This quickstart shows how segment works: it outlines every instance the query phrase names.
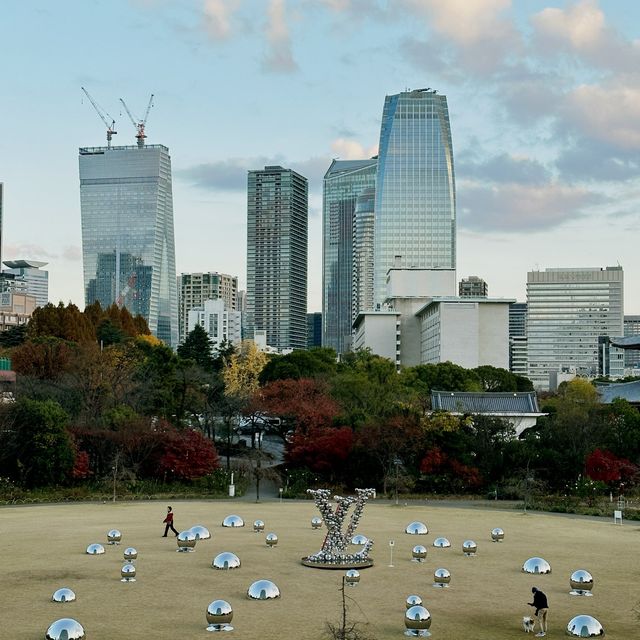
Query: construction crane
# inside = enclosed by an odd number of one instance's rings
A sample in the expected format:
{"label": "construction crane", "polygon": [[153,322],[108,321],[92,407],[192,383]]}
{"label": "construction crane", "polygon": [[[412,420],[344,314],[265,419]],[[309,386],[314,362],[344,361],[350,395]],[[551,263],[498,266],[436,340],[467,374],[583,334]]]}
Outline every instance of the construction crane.
{"label": "construction crane", "polygon": [[143,119],[138,119],[134,118],[122,97],[120,100],[126,112],[137,131],[136,136],[138,148],[144,147],[144,139],[147,137],[145,133],[145,127],[149,114],[150,110],[153,105],[153,100],[154,96],[152,93]]}
{"label": "construction crane", "polygon": [[115,124],[115,120],[103,109],[98,105],[89,93],[84,87],[81,87],[83,91],[93,106],[95,110],[107,128],[107,145],[109,149],[111,146],[112,135],[118,134],[114,128]]}

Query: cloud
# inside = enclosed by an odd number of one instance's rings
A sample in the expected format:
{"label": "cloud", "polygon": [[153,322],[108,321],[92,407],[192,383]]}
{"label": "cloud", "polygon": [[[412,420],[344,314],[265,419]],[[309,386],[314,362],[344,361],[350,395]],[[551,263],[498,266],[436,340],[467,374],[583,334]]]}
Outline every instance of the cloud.
{"label": "cloud", "polygon": [[377,145],[373,145],[366,149],[357,140],[341,137],[331,142],[331,149],[334,155],[342,160],[363,159],[367,159],[377,154]]}
{"label": "cloud", "polygon": [[77,245],[66,245],[63,249],[62,258],[69,261],[80,261],[82,258],[82,254],[81,247]]}
{"label": "cloud", "polygon": [[58,255],[49,251],[40,245],[28,243],[18,243],[16,244],[8,244],[4,246],[3,257],[7,259],[31,259],[35,260],[44,259],[57,259]]}
{"label": "cloud", "polygon": [[528,157],[520,157],[503,153],[479,162],[466,160],[463,158],[456,163],[456,175],[460,178],[465,179],[486,180],[491,182],[518,183],[522,185],[539,185],[549,182],[551,175],[550,171],[540,162]]}
{"label": "cloud", "polygon": [[285,0],[269,0],[267,11],[268,18],[265,31],[267,43],[267,49],[264,61],[264,68],[270,71],[280,73],[290,73],[296,71],[298,67],[294,59],[291,46],[291,39],[288,25],[286,21],[287,10]]}
{"label": "cloud", "polygon": [[599,141],[580,138],[571,147],[564,147],[556,160],[555,165],[564,179],[586,181],[624,181],[637,178],[640,174],[640,159],[637,152],[630,150],[621,150]]}
{"label": "cloud", "polygon": [[239,7],[240,0],[204,0],[203,9],[203,18],[206,31],[214,40],[223,40],[229,38],[232,31],[231,22],[233,15]]}

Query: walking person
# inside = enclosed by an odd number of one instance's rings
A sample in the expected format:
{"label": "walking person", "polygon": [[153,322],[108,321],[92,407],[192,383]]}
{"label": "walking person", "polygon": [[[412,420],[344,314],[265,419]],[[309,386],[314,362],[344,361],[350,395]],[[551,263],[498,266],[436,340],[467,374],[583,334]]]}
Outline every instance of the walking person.
{"label": "walking person", "polygon": [[168,531],[170,530],[178,537],[178,531],[174,528],[173,521],[174,516],[171,505],[167,507],[167,515],[163,521],[166,525],[165,530],[163,537],[167,537]]}
{"label": "walking person", "polygon": [[547,630],[547,623],[548,603],[546,595],[541,591],[535,587],[532,587],[533,599],[533,603],[527,603],[531,606],[535,607],[535,615],[539,623],[540,631],[535,635],[538,637],[545,637]]}

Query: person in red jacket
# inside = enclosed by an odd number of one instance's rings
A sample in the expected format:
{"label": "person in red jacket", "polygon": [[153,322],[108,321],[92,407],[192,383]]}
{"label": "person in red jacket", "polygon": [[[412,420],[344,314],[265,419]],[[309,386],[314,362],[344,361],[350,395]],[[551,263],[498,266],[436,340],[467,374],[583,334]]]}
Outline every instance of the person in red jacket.
{"label": "person in red jacket", "polygon": [[174,528],[173,521],[174,515],[172,511],[172,507],[168,505],[167,511],[167,515],[163,521],[166,525],[165,530],[163,537],[167,537],[168,531],[171,530],[177,537],[178,531]]}

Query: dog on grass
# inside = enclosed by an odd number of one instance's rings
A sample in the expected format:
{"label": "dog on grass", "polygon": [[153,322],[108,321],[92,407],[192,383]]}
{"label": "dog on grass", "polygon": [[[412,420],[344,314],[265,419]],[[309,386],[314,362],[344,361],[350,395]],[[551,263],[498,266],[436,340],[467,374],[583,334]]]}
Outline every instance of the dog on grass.
{"label": "dog on grass", "polygon": [[535,623],[534,618],[533,618],[529,616],[524,616],[522,619],[522,623],[524,631],[527,633],[531,633],[534,631],[534,627]]}

